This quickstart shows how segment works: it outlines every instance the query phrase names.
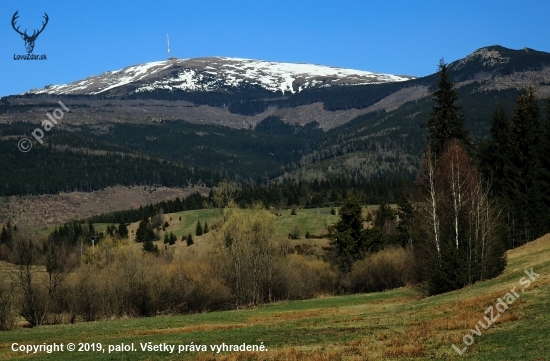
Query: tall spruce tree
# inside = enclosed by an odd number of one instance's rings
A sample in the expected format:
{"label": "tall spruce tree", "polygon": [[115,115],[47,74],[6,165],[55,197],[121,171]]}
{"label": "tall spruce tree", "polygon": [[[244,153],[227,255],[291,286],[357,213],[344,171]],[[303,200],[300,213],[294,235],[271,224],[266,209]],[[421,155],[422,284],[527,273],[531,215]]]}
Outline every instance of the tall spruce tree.
{"label": "tall spruce tree", "polygon": [[363,228],[362,208],[355,195],[350,192],[344,202],[339,212],[340,218],[339,222],[335,226],[335,230],[331,244],[334,256],[334,260],[343,272],[348,272],[355,261],[362,258],[365,244],[364,245],[365,235]]}
{"label": "tall spruce tree", "polygon": [[510,217],[510,228],[513,245],[518,246],[534,238],[540,232],[538,218],[541,211],[540,186],[540,158],[541,124],[540,109],[533,90],[531,86],[525,93],[518,93],[517,106],[510,123],[510,137],[506,162],[504,168],[504,180],[503,191]]}
{"label": "tall spruce tree", "polygon": [[544,227],[542,231],[545,233],[550,232],[550,98],[548,98],[546,104],[546,119],[544,123],[541,140],[540,157],[540,179],[541,197],[543,209],[541,222]]}
{"label": "tall spruce tree", "polygon": [[439,80],[437,84],[437,89],[432,93],[433,99],[436,103],[432,108],[429,119],[426,124],[428,129],[428,141],[431,152],[439,156],[443,150],[446,142],[453,138],[457,139],[464,144],[468,144],[468,135],[463,125],[464,121],[464,116],[460,113],[461,107],[456,105],[459,95],[454,86],[451,80],[448,65],[441,58],[438,69]]}
{"label": "tall spruce tree", "polygon": [[[437,89],[433,93],[435,104],[426,125],[428,129],[428,142],[419,176],[419,191],[413,211],[415,230],[408,230],[409,234],[417,234],[419,240],[415,246],[416,272],[427,287],[426,291],[431,295],[456,289],[483,279],[494,277],[502,270],[505,264],[502,244],[503,238],[497,229],[499,212],[494,209],[492,200],[488,196],[488,188],[482,180],[476,167],[469,154],[470,143],[467,132],[464,127],[464,118],[460,111],[461,107],[456,105],[459,95],[450,79],[449,67],[442,59],[439,65]],[[505,113],[497,113],[497,122],[506,122]],[[489,148],[495,144],[487,143],[484,147]]]}
{"label": "tall spruce tree", "polygon": [[485,178],[491,185],[492,193],[496,196],[501,196],[503,191],[504,183],[504,169],[508,160],[508,148],[510,140],[510,121],[502,104],[494,112],[492,120],[491,134],[492,138],[484,143],[479,150],[480,165],[481,171]]}

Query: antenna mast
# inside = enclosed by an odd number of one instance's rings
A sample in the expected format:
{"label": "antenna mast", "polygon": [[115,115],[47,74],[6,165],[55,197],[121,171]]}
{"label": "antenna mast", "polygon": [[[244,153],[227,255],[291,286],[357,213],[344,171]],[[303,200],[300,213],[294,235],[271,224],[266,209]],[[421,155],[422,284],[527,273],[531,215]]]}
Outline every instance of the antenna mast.
{"label": "antenna mast", "polygon": [[168,48],[167,46],[168,56],[168,60],[170,60],[170,47],[169,40],[169,36],[167,33],[167,44]]}

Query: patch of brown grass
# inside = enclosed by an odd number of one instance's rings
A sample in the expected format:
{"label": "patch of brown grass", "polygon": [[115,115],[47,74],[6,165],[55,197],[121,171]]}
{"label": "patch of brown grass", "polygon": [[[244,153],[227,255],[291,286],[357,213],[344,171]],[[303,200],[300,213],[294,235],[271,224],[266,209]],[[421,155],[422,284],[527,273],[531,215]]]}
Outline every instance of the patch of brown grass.
{"label": "patch of brown grass", "polygon": [[389,357],[423,357],[427,355],[426,351],[422,344],[418,343],[416,344],[399,345],[395,346],[391,345],[385,349],[384,354]]}
{"label": "patch of brown grass", "polygon": [[425,356],[426,351],[423,345],[427,339],[431,339],[436,336],[435,331],[431,326],[430,322],[421,321],[402,331],[395,332],[391,338],[387,334],[383,333],[379,336],[377,334],[377,339],[385,339],[383,345],[384,355],[390,357],[418,357]]}
{"label": "patch of brown grass", "polygon": [[[510,290],[504,290],[467,299],[466,300],[436,307],[437,311],[443,309],[447,311],[447,315],[444,317],[436,318],[430,321],[435,329],[440,330],[455,330],[468,329],[472,327],[487,314],[483,313],[492,305],[495,317],[498,312],[494,307],[497,299],[501,297]],[[512,310],[509,309],[499,317],[495,323],[499,323],[517,320],[518,318]],[[521,298],[515,301],[512,306],[517,310],[523,302]],[[489,313],[488,317],[492,316]]]}
{"label": "patch of brown grass", "polygon": [[299,350],[293,347],[288,347],[277,351],[261,352],[245,352],[217,355],[202,355],[195,359],[201,361],[254,361],[258,360],[267,361],[325,361],[352,360],[358,360],[369,361],[369,356],[366,349],[360,348],[344,347],[332,350],[326,350],[324,347],[313,351],[305,351]]}

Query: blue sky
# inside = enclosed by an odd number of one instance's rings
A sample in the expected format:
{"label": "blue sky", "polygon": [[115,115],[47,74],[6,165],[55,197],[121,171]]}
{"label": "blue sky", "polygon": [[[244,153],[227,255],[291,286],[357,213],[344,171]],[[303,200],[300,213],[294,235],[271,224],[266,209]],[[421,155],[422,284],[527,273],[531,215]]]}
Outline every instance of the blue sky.
{"label": "blue sky", "polygon": [[[449,62],[464,57],[480,47],[497,44],[516,49],[527,47],[550,52],[550,1],[390,1],[322,1],[286,1],[211,1],[207,0],[155,1],[96,0],[68,1],[0,1],[0,67],[1,71],[0,96],[19,93],[50,84],[62,84],[107,71],[166,58],[166,33],[170,34],[172,55],[181,58],[208,56],[225,56],[287,62],[312,63],[394,74],[423,76],[435,72],[440,57]],[[36,42],[34,54],[47,54],[47,61],[14,61],[14,54],[25,54],[24,42],[11,26],[11,18],[18,9],[20,30],[40,28],[44,11],[49,15],[49,23]]]}

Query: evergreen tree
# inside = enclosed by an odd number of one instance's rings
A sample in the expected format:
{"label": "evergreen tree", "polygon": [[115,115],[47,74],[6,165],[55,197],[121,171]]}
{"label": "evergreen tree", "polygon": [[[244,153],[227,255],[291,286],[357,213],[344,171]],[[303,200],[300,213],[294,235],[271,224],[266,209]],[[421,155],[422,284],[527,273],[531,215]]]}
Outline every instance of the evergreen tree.
{"label": "evergreen tree", "polygon": [[118,233],[121,238],[128,238],[128,232],[127,225],[124,223],[120,223],[118,227]]}
{"label": "evergreen tree", "polygon": [[507,116],[503,105],[496,109],[493,115],[491,131],[492,139],[484,143],[481,147],[479,153],[481,171],[485,179],[490,182],[493,194],[498,196],[502,195],[504,184],[504,170],[508,160],[508,149],[510,141],[510,121]]}
{"label": "evergreen tree", "polygon": [[385,204],[386,203],[382,202],[379,207],[374,224],[374,226],[380,229],[383,229],[387,222],[390,221],[394,221],[394,213],[390,206]]}
{"label": "evergreen tree", "polygon": [[205,224],[203,230],[203,234],[207,234],[209,232],[209,228],[207,223],[205,220]]}
{"label": "evergreen tree", "polygon": [[340,221],[335,225],[332,236],[333,240],[330,242],[333,253],[333,260],[339,267],[342,271],[347,272],[351,269],[353,262],[363,257],[365,234],[363,230],[363,223],[361,206],[354,194],[350,192],[344,202],[340,209]]}
{"label": "evergreen tree", "polygon": [[395,213],[390,206],[382,202],[379,207],[374,224],[374,228],[366,232],[369,245],[369,251],[377,251],[382,249],[389,245],[399,242],[400,240],[396,233]]}
{"label": "evergreen tree", "polygon": [[138,228],[136,232],[136,242],[140,243],[151,242],[154,240],[154,232],[151,227],[151,226],[147,217],[144,217],[140,222]]}
{"label": "evergreen tree", "polygon": [[177,237],[171,232],[170,231],[169,241],[169,245],[174,245],[176,243],[177,239]]}
{"label": "evergreen tree", "polygon": [[443,150],[445,143],[449,140],[455,138],[464,144],[468,144],[468,137],[463,125],[464,121],[463,115],[458,111],[462,108],[456,105],[459,95],[450,79],[448,66],[441,58],[438,69],[439,80],[437,84],[437,89],[432,94],[436,103],[432,108],[433,109],[427,122],[429,146],[433,154],[440,155]]}
{"label": "evergreen tree", "polygon": [[550,99],[548,97],[546,107],[546,119],[544,123],[541,140],[540,155],[540,180],[541,198],[543,210],[541,214],[542,218],[540,221],[543,226],[542,232],[545,233],[550,232]]}
{"label": "evergreen tree", "polygon": [[200,220],[198,220],[196,228],[196,236],[201,236],[203,233],[203,229],[201,225]]}
{"label": "evergreen tree", "polygon": [[187,244],[187,246],[190,246],[194,244],[194,242],[191,234],[189,233],[186,240]]}
{"label": "evergreen tree", "polygon": [[91,220],[89,220],[88,223],[88,233],[86,234],[91,235],[96,235],[95,229]]}
{"label": "evergreen tree", "polygon": [[540,110],[533,89],[529,88],[526,92],[518,94],[517,106],[510,124],[510,138],[504,172],[504,180],[503,191],[511,218],[510,226],[512,239],[515,246],[520,245],[529,240],[533,239],[538,233],[537,217],[541,210],[540,187],[539,178],[540,166],[539,157],[541,134],[541,127]]}
{"label": "evergreen tree", "polygon": [[159,254],[159,251],[158,246],[153,243],[152,240],[149,240],[143,243],[143,250],[150,253],[157,255]]}

